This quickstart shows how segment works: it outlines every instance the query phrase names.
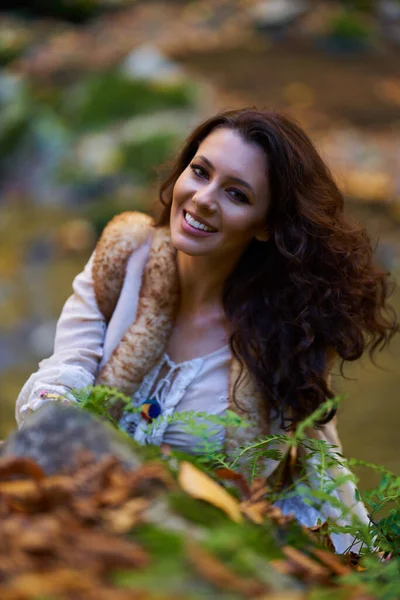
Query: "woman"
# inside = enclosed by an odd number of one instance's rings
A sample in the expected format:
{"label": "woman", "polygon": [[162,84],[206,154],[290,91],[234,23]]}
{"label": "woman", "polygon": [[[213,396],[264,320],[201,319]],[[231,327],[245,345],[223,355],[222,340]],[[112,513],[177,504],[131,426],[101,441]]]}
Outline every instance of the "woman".
{"label": "woman", "polygon": [[[289,432],[333,394],[329,374],[335,360],[356,360],[368,346],[372,354],[386,345],[399,326],[387,306],[389,287],[387,275],[372,264],[372,250],[366,232],[343,216],[343,199],[327,168],[303,130],[279,113],[245,109],[219,114],[199,126],[186,141],[170,175],[159,191],[163,210],[155,227],[147,216],[129,212],[116,218],[107,226],[87,267],[74,281],[74,294],[66,303],[58,324],[54,353],[26,383],[17,402],[17,420],[51,399],[74,400],[70,390],[99,382],[117,388],[132,397],[134,407],[143,407],[142,412],[119,414],[121,425],[140,443],[167,444],[186,451],[195,451],[197,442],[172,415],[189,410],[223,416],[228,408],[251,422],[250,428],[220,427],[212,431],[212,442],[229,453],[242,444],[270,433]],[[363,505],[355,500],[354,484],[347,481],[337,493],[339,498],[366,523],[368,519]],[[332,412],[309,434],[340,447]],[[296,512],[296,517],[305,524],[314,524],[319,515],[295,496],[281,509]],[[279,461],[265,458],[260,474],[270,478],[277,470]],[[332,505],[323,505],[320,513],[346,522]],[[338,551],[344,551],[350,541],[339,535],[334,541]],[[314,479],[311,465],[310,484]]]}

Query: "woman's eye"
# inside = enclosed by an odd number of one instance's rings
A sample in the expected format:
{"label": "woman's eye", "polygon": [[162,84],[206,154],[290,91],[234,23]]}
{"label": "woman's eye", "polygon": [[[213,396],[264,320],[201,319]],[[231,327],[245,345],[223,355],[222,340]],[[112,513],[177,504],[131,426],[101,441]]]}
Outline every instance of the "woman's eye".
{"label": "woman's eye", "polygon": [[247,197],[244,193],[239,190],[235,189],[229,189],[228,191],[234,198],[240,202],[244,203],[248,203],[249,201]]}
{"label": "woman's eye", "polygon": [[197,176],[201,177],[205,177],[207,176],[207,172],[202,166],[192,163],[191,162],[190,166],[192,170]]}

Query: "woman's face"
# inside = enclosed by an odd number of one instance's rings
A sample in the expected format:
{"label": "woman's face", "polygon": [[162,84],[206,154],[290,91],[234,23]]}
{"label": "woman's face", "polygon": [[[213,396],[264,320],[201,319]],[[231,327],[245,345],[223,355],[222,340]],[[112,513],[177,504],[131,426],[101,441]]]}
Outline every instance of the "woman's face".
{"label": "woman's face", "polygon": [[266,240],[266,220],[268,201],[267,160],[263,151],[258,145],[244,141],[239,134],[228,129],[221,128],[213,131],[200,145],[197,152],[186,169],[181,174],[174,185],[170,221],[172,242],[175,248],[186,254],[193,256],[215,255],[240,256],[255,235]]}

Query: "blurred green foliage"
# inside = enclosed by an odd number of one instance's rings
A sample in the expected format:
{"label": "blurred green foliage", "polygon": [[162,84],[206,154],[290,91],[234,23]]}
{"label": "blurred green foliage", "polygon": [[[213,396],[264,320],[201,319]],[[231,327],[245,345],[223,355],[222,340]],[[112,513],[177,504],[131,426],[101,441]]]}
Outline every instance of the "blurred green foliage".
{"label": "blurred green foliage", "polygon": [[164,163],[173,153],[180,138],[172,134],[159,132],[155,134],[147,139],[140,141],[133,140],[122,145],[123,159],[121,165],[124,171],[131,172],[140,180],[147,181],[154,172],[155,166]]}
{"label": "blurred green foliage", "polygon": [[362,42],[367,42],[372,39],[374,31],[371,23],[358,11],[350,9],[344,9],[333,17],[328,25],[328,33],[331,37],[347,41]]}
{"label": "blurred green foliage", "polygon": [[22,34],[20,35],[18,31],[14,30],[15,31],[0,31],[0,67],[4,66],[11,62],[21,55],[26,46],[27,41],[25,36]]}
{"label": "blurred green foliage", "polygon": [[65,109],[70,118],[70,123],[80,129],[93,129],[140,114],[147,114],[170,108],[181,108],[189,106],[193,97],[187,83],[163,83],[131,78],[115,71],[111,71],[91,76],[82,83],[75,91],[76,103],[70,111],[67,104]]}

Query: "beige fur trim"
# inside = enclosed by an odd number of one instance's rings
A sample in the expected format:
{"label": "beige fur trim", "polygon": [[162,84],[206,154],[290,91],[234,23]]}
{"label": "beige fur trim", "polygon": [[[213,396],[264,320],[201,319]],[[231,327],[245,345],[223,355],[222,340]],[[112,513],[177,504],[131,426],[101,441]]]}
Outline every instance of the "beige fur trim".
{"label": "beige fur trim", "polygon": [[96,297],[99,308],[108,322],[112,315],[120,295],[124,279],[127,261],[134,250],[142,245],[149,236],[151,231],[152,219],[147,215],[136,212],[126,212],[114,217],[106,226],[97,245],[94,257],[93,268],[93,278]]}
{"label": "beige fur trim", "polygon": [[140,293],[136,320],[127,331],[114,351],[109,360],[103,367],[98,375],[96,383],[116,387],[125,394],[130,395],[134,393],[144,377],[160,358],[167,344],[175,318],[178,301],[178,279],[176,275],[176,267],[175,250],[170,242],[170,236],[167,228],[160,228],[155,230],[149,255],[145,268]]}

